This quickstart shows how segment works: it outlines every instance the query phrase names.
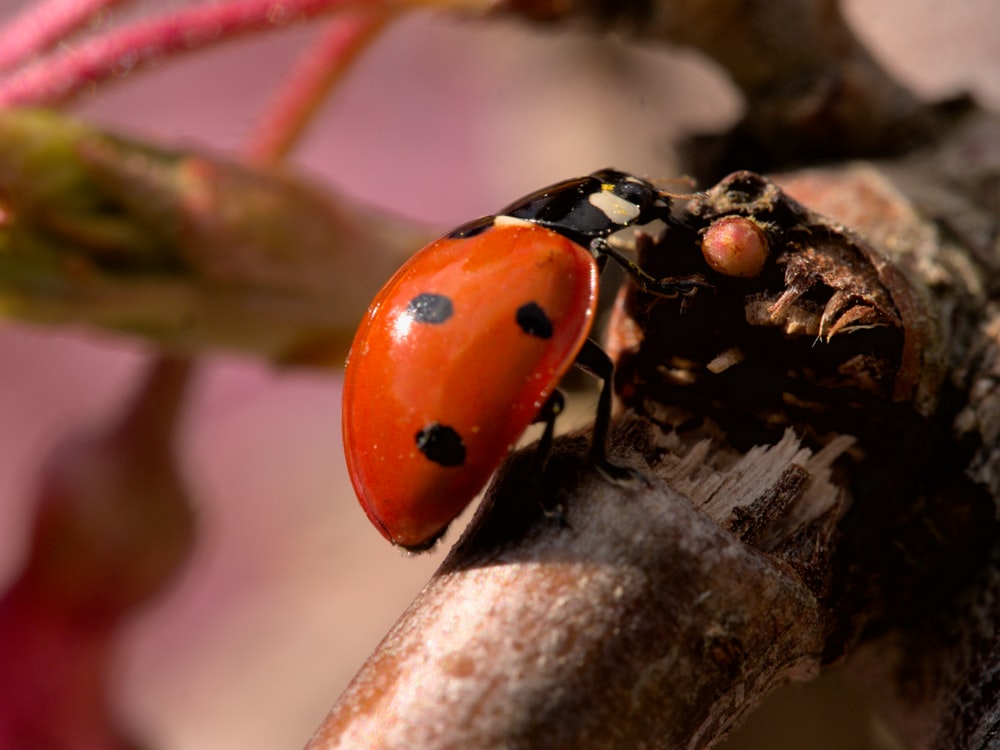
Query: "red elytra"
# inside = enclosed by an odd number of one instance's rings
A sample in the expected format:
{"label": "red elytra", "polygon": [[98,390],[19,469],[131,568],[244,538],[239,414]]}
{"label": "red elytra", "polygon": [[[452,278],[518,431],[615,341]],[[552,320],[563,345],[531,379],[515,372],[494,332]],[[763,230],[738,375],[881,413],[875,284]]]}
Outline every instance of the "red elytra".
{"label": "red elytra", "polygon": [[354,339],[344,383],[343,424],[349,471],[354,488],[369,519],[391,543],[421,550],[432,544],[489,479],[496,467],[539,413],[580,350],[592,326],[597,300],[599,267],[589,250],[552,230],[530,223],[497,223],[477,235],[439,239],[410,258],[375,298]]}

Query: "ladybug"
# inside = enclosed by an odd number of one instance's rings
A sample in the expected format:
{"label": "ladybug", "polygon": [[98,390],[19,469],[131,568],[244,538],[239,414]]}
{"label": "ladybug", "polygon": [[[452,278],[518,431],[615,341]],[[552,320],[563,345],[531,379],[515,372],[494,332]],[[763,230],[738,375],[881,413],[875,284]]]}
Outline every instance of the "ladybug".
{"label": "ladybug", "polygon": [[558,183],[521,199],[496,214],[467,223],[426,246],[407,261],[376,296],[359,327],[348,356],[343,391],[343,434],[349,474],[366,516],[389,541],[414,552],[429,549],[481,489],[530,424],[546,423],[538,454],[544,460],[563,401],[555,387],[573,363],[602,380],[589,458],[600,471],[615,479],[636,476],[634,471],[610,464],[604,453],[611,412],[612,360],[588,337],[595,317],[599,274],[608,258],[620,264],[639,287],[664,296],[688,295],[704,284],[694,276],[658,282],[619,250],[630,242],[628,231],[662,234],[672,222],[670,199],[645,180],[613,170],[601,170],[590,175]]}

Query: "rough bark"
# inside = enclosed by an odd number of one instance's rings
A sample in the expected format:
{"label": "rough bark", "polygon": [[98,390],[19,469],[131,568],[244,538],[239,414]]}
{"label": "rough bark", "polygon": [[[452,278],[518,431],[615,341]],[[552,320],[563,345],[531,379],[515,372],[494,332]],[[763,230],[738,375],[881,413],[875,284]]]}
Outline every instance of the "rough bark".
{"label": "rough bark", "polygon": [[[823,544],[840,506],[840,490],[829,482],[829,465],[849,440],[817,455],[801,448],[791,433],[777,445],[738,457],[707,435],[688,444],[685,456],[641,419],[621,420],[618,441],[634,446],[617,459],[644,468],[650,485],[615,486],[581,464],[578,440],[563,441],[541,486],[524,454],[507,464],[469,532],[363,668],[310,744],[311,748],[534,748],[705,747],[726,734],[776,684],[815,677],[821,662],[825,613],[802,572],[825,564],[829,548]],[[756,502],[793,508],[807,521],[779,533],[784,551],[770,558],[732,533]],[[817,531],[806,551],[797,544],[794,533],[807,526]],[[752,539],[774,529],[767,523],[743,526],[742,535]],[[565,502],[547,514],[542,505]]]}
{"label": "rough bark", "polygon": [[791,194],[835,218],[815,214],[752,175],[736,175],[688,204],[672,245],[637,243],[645,265],[662,262],[661,275],[690,271],[692,238],[721,215],[755,216],[772,242],[772,269],[751,282],[720,282],[714,298],[683,301],[648,300],[632,289],[619,300],[610,344],[620,363],[618,390],[631,410],[619,418],[614,443],[617,460],[641,469],[650,485],[614,486],[582,464],[582,440],[565,439],[541,481],[521,455],[503,467],[470,531],[348,688],[309,747],[711,747],[778,683],[813,678],[823,666],[849,659],[912,748],[987,748],[996,745],[998,654],[997,436],[1000,428],[995,402],[1000,363],[995,315],[998,126],[993,117],[975,114],[957,123],[940,145],[897,161],[783,175],[777,179]]}

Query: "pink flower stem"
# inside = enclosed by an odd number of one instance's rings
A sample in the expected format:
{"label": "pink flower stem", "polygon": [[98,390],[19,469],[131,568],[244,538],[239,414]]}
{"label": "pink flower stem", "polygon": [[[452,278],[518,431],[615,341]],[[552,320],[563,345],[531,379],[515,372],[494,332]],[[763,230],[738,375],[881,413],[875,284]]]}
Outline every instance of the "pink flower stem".
{"label": "pink flower stem", "polygon": [[124,76],[142,64],[174,54],[193,51],[244,34],[272,29],[334,11],[352,7],[385,8],[397,5],[389,0],[363,3],[358,0],[234,0],[220,4],[183,9],[115,29],[66,51],[42,59],[0,82],[0,106],[53,104],[67,99],[94,83],[116,76]]}
{"label": "pink flower stem", "polygon": [[0,28],[0,73],[24,64],[34,56],[39,55],[96,19],[101,12],[110,10],[115,5],[124,4],[127,0],[50,0],[34,4]]}
{"label": "pink flower stem", "polygon": [[259,163],[273,163],[283,160],[299,140],[324,101],[325,97],[347,72],[357,57],[388,22],[389,14],[378,10],[374,12],[354,13],[333,19],[317,41],[304,55],[296,67],[283,83],[282,88],[275,101],[267,109],[260,125],[252,135],[244,150],[248,158]]}

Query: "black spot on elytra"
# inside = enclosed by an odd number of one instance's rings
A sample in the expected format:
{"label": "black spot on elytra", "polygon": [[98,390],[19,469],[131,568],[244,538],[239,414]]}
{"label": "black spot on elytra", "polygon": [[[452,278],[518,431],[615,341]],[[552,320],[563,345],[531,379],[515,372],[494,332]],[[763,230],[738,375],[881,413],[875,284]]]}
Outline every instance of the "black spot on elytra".
{"label": "black spot on elytra", "polygon": [[442,466],[449,467],[460,466],[465,462],[466,452],[461,436],[452,428],[433,421],[417,433],[415,437],[417,448],[430,460]]}
{"label": "black spot on elytra", "polygon": [[431,293],[422,293],[411,299],[407,306],[406,313],[410,315],[414,321],[421,323],[438,324],[442,323],[449,319],[454,313],[453,305],[450,299],[443,295]]}
{"label": "black spot on elytra", "polygon": [[519,327],[530,335],[544,339],[552,338],[553,332],[552,323],[543,309],[536,302],[529,302],[519,307],[516,312],[516,321]]}

